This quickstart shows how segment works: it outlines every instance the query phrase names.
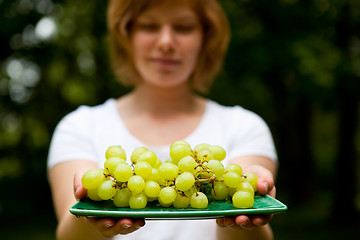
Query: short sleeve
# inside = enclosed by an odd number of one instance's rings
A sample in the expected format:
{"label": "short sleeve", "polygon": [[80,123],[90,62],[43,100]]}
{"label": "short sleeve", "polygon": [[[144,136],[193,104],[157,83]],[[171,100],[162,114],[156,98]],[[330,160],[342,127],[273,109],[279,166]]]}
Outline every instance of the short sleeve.
{"label": "short sleeve", "polygon": [[230,109],[229,115],[227,119],[228,123],[227,133],[231,141],[229,144],[228,155],[229,159],[231,159],[242,156],[251,155],[255,155],[268,157],[272,160],[277,162],[277,155],[271,132],[267,124],[260,116],[255,113],[237,106]]}
{"label": "short sleeve", "polygon": [[84,159],[89,160],[96,161],[96,156],[92,144],[90,134],[91,123],[90,123],[89,119],[91,119],[90,112],[88,107],[82,106],[73,112],[65,116],[59,123],[55,129],[50,145],[48,157],[48,169],[59,163],[66,161],[78,159]]}

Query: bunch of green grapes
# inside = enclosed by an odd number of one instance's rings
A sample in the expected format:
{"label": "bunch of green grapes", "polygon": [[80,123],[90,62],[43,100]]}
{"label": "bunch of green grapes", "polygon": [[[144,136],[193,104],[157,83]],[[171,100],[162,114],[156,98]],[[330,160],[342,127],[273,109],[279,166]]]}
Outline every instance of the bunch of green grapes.
{"label": "bunch of green grapes", "polygon": [[131,165],[126,162],[126,152],[119,146],[110,146],[105,153],[106,160],[103,168],[89,170],[82,176],[82,184],[87,189],[89,198],[95,201],[112,200],[116,207],[129,207],[133,209],[140,209],[145,208],[148,202],[156,201],[163,207],[187,208],[189,207],[201,209],[207,207],[209,200],[222,200],[231,199],[234,207],[239,208],[249,208],[253,206],[256,189],[257,176],[252,173],[243,173],[241,166],[236,164],[230,164],[225,168],[221,161],[225,158],[226,152],[222,147],[205,143],[199,144],[193,150],[186,141],[176,141],[170,147],[170,158],[163,163],[158,159],[155,153],[144,147],[137,147],[130,156]]}

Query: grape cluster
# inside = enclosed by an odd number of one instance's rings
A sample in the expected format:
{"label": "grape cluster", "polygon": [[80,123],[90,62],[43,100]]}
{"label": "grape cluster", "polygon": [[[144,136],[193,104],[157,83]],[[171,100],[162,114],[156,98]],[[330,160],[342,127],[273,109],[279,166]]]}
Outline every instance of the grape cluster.
{"label": "grape cluster", "polygon": [[144,147],[138,147],[131,154],[131,165],[126,162],[126,154],[122,146],[110,146],[105,153],[106,160],[103,168],[89,170],[82,176],[82,184],[87,189],[88,197],[95,201],[112,200],[116,207],[129,207],[133,209],[140,209],[145,208],[148,202],[157,201],[163,207],[185,208],[189,207],[200,209],[206,208],[210,200],[222,200],[231,199],[234,207],[239,208],[251,208],[254,203],[254,195],[256,191],[256,183],[258,178],[253,172],[244,173],[240,165],[236,164],[230,164],[225,168],[221,161],[225,158],[226,152],[222,147],[205,143],[199,144],[192,149],[186,141],[176,141],[170,147],[170,158],[163,163],[158,159],[155,153]]}

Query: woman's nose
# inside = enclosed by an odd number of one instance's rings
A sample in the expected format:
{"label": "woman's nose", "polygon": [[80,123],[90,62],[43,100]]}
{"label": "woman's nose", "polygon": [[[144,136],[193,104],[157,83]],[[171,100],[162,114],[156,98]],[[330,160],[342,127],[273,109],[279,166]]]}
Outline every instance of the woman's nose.
{"label": "woman's nose", "polygon": [[159,34],[158,44],[161,50],[165,52],[170,52],[174,50],[175,42],[175,37],[172,28],[169,26],[163,26]]}

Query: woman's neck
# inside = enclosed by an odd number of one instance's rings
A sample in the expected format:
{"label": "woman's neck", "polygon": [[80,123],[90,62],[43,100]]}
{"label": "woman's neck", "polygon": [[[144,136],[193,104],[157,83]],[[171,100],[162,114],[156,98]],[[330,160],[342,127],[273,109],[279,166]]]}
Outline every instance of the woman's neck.
{"label": "woman's neck", "polygon": [[128,94],[117,100],[117,105],[119,113],[125,125],[129,132],[141,141],[152,146],[161,146],[169,144],[177,140],[185,138],[195,130],[200,123],[205,111],[206,100],[197,96],[188,89],[151,89],[141,85]]}
{"label": "woman's neck", "polygon": [[138,85],[132,92],[126,96],[124,100],[127,102],[127,106],[132,106],[132,111],[150,114],[156,116],[163,117],[171,115],[178,113],[190,113],[194,111],[197,113],[200,102],[200,98],[191,91],[189,87],[185,86],[179,86],[175,88],[171,88],[165,89],[154,86],[144,85]]}

